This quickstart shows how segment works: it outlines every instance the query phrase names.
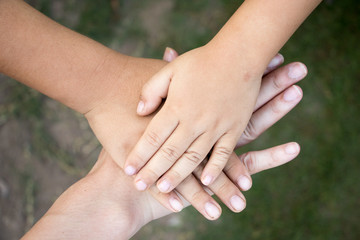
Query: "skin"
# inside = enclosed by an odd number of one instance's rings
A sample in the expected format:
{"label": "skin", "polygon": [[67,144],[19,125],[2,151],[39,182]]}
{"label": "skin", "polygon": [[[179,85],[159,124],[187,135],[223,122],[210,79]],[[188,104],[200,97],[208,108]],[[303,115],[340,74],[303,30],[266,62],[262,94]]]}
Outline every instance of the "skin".
{"label": "skin", "polygon": [[[104,150],[100,155],[96,164],[90,173],[73,185],[60,196],[48,211],[33,227],[22,239],[87,239],[129,239],[140,229],[145,225],[150,222],[171,213],[168,209],[164,208],[150,193],[149,191],[141,192],[132,187],[132,178],[126,175],[110,156]],[[265,154],[248,153],[259,159],[259,164],[253,167],[254,172],[250,171],[251,174],[264,170],[269,167],[273,167],[284,163],[283,159],[288,158],[284,150],[284,145],[276,149],[273,149]]]}
{"label": "skin", "polygon": [[[103,149],[96,164],[87,176],[77,182],[62,194],[48,211],[22,239],[129,239],[141,228],[148,223],[161,217],[170,214],[170,210],[161,205],[155,195],[150,191],[139,192],[132,186],[133,178],[125,174],[120,166],[111,158],[110,154]],[[293,73],[291,69],[299,68],[299,63],[293,63],[270,73],[264,80],[257,103],[257,109],[253,115],[253,131],[249,131],[238,144],[243,145],[255,139],[267,128],[287,113],[301,98],[301,91],[299,87],[291,85],[298,80],[289,77],[289,73]],[[249,175],[284,164],[298,155],[300,147],[295,143],[290,143],[261,151],[256,151],[245,153],[238,158],[233,155],[224,170],[227,175],[231,176],[245,170]],[[124,122],[119,129],[125,133],[119,144],[124,152],[129,152],[144,130],[150,120],[145,121],[137,117],[134,112],[129,110],[125,112],[117,119]],[[232,191],[227,182],[228,179],[220,177],[208,186],[215,193]],[[201,186],[201,190],[186,191],[184,197],[190,200],[202,201],[208,199],[205,191]],[[136,103],[136,97],[129,101],[130,105],[123,105],[124,110],[131,109]],[[203,170],[203,164],[194,171],[194,176],[200,177]],[[141,74],[131,81],[142,81],[147,78],[147,74]],[[181,184],[185,187],[189,187],[194,190],[194,185]],[[141,70],[149,69],[152,65],[148,65]],[[124,155],[121,161],[126,161]],[[184,205],[190,205],[186,201]],[[165,59],[169,59],[167,54]]]}
{"label": "skin", "polygon": [[[84,114],[88,120],[95,134],[106,150],[120,167],[124,166],[125,158],[143,133],[145,128],[152,116],[146,117],[140,117],[136,115],[137,97],[146,81],[167,64],[163,61],[128,57],[103,46],[52,21],[23,2],[16,0],[0,0],[0,47],[2,51],[0,58],[0,71],[5,74],[61,102],[79,112]],[[277,106],[276,101],[271,101],[276,95],[281,94],[276,98],[282,99],[284,95],[283,91],[306,75],[305,67],[299,63],[294,63],[293,68],[303,72],[299,78],[289,78],[290,65],[266,76],[263,85],[264,93],[259,99],[254,117],[258,111],[263,111],[276,118],[263,123],[254,120],[252,125],[260,124],[255,135],[247,134],[239,141],[239,145],[252,139],[274,123],[294,107],[300,100],[302,95],[299,88],[295,87],[298,93],[293,100],[282,105],[285,109],[272,113],[273,106]],[[174,191],[162,193],[154,186],[149,189],[150,193],[163,205],[172,211],[179,211],[183,208],[182,202],[177,192],[188,201],[203,215],[210,220],[217,219],[221,213],[221,208],[211,196],[205,192],[198,180],[200,176],[198,170],[192,174]],[[210,183],[209,187],[233,212],[240,212],[245,205],[245,200],[240,190],[248,190],[239,183],[240,176],[247,177],[251,187],[251,179],[242,161],[234,161],[238,159],[233,155],[234,160],[231,164],[238,172],[228,170],[219,175],[219,182],[214,182],[214,188]],[[288,161],[295,157],[298,153],[294,153],[286,159]],[[280,82],[275,85],[280,87],[273,89],[274,82]],[[236,208],[233,200],[235,195],[237,200]],[[253,133],[253,126],[246,132]],[[253,158],[244,162],[252,166],[247,161],[251,163]]]}
{"label": "skin", "polygon": [[217,178],[226,164],[239,138],[243,133],[250,119],[259,91],[263,72],[269,62],[306,18],[322,0],[301,0],[297,1],[277,0],[249,0],[244,2],[216,36],[206,45],[190,51],[184,54],[155,74],[143,88],[137,110],[139,115],[144,116],[154,111],[165,97],[165,104],[156,115],[126,160],[125,170],[128,175],[136,174],[135,183],[139,191],[143,190],[156,183],[161,192],[168,192],[173,189],[197,167],[211,151],[211,155],[201,178],[203,185],[209,185]]}

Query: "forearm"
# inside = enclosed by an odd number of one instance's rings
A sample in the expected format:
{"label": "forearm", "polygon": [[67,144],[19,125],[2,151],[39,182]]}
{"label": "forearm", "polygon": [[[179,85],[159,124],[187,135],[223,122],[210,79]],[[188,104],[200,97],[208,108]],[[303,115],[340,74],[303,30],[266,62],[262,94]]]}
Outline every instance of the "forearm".
{"label": "forearm", "polygon": [[[0,72],[1,72],[49,96],[82,113],[89,111],[91,107],[101,96],[107,89],[112,87],[111,83],[107,82],[114,73],[108,70],[109,66],[112,71],[116,68],[109,62],[115,52],[88,38],[70,30],[58,24],[40,13],[22,1],[14,0],[2,0],[0,3]],[[120,77],[122,69],[126,63],[128,57],[122,56],[117,63],[117,73]],[[99,81],[106,82],[106,84],[98,84]]]}
{"label": "forearm", "polygon": [[224,55],[233,62],[241,62],[241,58],[246,58],[246,67],[255,68],[262,73],[266,66],[270,61],[307,17],[322,0],[298,0],[294,1],[284,0],[246,0],[208,45],[215,45],[214,49],[218,49]]}

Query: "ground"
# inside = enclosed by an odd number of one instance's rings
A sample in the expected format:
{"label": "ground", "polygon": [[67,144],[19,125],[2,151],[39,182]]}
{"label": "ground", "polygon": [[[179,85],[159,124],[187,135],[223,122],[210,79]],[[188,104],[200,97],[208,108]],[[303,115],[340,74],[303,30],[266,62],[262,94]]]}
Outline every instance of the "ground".
{"label": "ground", "polygon": [[[254,176],[254,188],[247,193],[247,208],[242,214],[234,214],[224,208],[223,216],[215,222],[209,222],[190,207],[178,215],[173,215],[147,225],[133,239],[360,239],[360,231],[357,223],[360,218],[360,190],[358,186],[360,145],[360,82],[360,50],[358,42],[360,35],[360,3],[349,0],[327,0],[314,12],[281,51],[288,61],[302,61],[309,67],[309,76],[299,84],[304,92],[304,99],[299,106],[258,140],[242,151],[260,149],[290,141],[299,141],[303,151],[295,161],[285,166]],[[4,76],[0,76],[0,239],[17,239],[40,218],[63,191],[87,172],[95,162],[100,146],[83,117],[62,105]],[[29,2],[45,14],[68,27],[123,53],[135,56],[160,58],[165,47],[170,46],[183,52],[206,43],[218,30],[240,3],[234,0],[201,0],[193,1],[171,0],[144,0],[140,1],[120,0],[34,0]]]}

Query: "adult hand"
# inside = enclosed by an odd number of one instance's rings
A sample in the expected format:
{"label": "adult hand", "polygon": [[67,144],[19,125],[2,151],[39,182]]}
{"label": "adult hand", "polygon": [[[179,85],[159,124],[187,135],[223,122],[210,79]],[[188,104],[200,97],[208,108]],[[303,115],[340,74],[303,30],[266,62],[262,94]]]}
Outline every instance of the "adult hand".
{"label": "adult hand", "polygon": [[[140,192],[133,188],[132,183],[133,179],[125,174],[108,153],[103,150],[99,156],[98,161],[89,174],[66,190],[56,201],[48,211],[22,239],[76,239],[80,240],[85,239],[128,239],[134,235],[139,229],[151,221],[172,213],[171,211],[165,208],[153,197],[149,191]],[[286,145],[275,148],[269,149],[263,151],[247,153],[247,156],[257,160],[257,164],[253,165],[248,171],[252,174],[274,167],[282,165],[295,155],[286,153],[286,148],[292,145]],[[194,199],[198,197],[196,192],[192,192],[189,197]],[[236,165],[239,163],[237,160],[232,164]]]}

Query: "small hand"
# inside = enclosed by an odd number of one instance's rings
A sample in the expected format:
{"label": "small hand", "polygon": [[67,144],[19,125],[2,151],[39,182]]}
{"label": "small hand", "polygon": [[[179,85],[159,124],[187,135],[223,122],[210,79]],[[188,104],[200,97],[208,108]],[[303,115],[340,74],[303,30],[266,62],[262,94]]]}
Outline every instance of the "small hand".
{"label": "small hand", "polygon": [[[144,134],[130,154],[126,162],[126,172],[131,175],[136,173],[141,169],[135,181],[138,189],[143,190],[157,181],[162,174],[173,176],[181,181],[187,176],[204,160],[208,153],[212,150],[209,161],[205,168],[201,180],[204,185],[208,185],[218,176],[228,160],[251,115],[259,89],[261,76],[255,76],[243,69],[243,66],[220,60],[218,55],[213,54],[213,49],[202,47],[186,53],[178,58],[160,71],[144,86],[141,100],[138,107],[138,114],[146,115],[154,111],[158,106],[163,98],[167,97],[165,104],[152,120]],[[149,94],[154,92],[153,87],[160,91],[154,95]],[[179,169],[188,175],[180,174]]]}
{"label": "small hand", "polygon": [[[139,168],[146,162],[142,160],[152,157],[152,161],[148,162],[144,168],[139,172],[136,178],[136,185],[139,190],[143,190],[154,183],[168,168],[172,166],[157,183],[161,192],[167,192],[173,189],[182,180],[191,173],[196,166],[205,158],[212,145],[210,144],[205,147],[209,139],[205,136],[210,136],[208,132],[197,133],[190,138],[184,137],[193,130],[188,118],[185,125],[176,120],[176,130],[166,128],[166,122],[171,121],[175,116],[182,117],[178,114],[170,114],[168,119],[165,118],[167,114],[161,115],[164,111],[170,110],[164,104],[163,109],[157,114],[136,146],[128,158],[126,170],[129,175],[136,173]],[[221,137],[219,141],[212,137],[212,141],[217,141],[210,159],[210,163],[216,161],[212,166],[218,166],[214,168],[208,166],[205,169],[201,180],[206,185],[210,184],[216,177],[226,162],[228,155],[231,154],[230,148],[221,147],[227,145],[223,140],[229,136],[236,136],[226,133]],[[143,94],[143,98],[148,99],[149,106],[145,112],[153,110],[160,102],[162,98],[166,97],[169,80],[164,76],[162,79],[155,75],[152,81],[144,87]],[[205,123],[216,119],[215,115],[204,114],[199,118]],[[186,151],[187,145],[180,149],[176,146],[185,139],[188,143],[192,142],[190,147]],[[233,99],[227,97],[225,105],[233,107],[237,105]],[[273,68],[276,62],[281,63],[283,59],[280,55],[273,59],[271,68]],[[171,135],[162,146],[162,139],[167,137],[166,129]],[[158,92],[161,97],[155,98],[148,97]],[[204,130],[202,125],[193,124],[199,128]],[[190,99],[192,94],[182,94]],[[192,114],[185,114],[185,118],[193,116]],[[301,64],[299,69],[306,70]],[[166,135],[157,135],[158,132],[164,133]],[[218,108],[220,104],[211,104]],[[166,70],[159,72],[166,75]],[[243,95],[240,88],[238,95]],[[179,158],[176,163],[172,165],[177,158]],[[304,70],[302,77],[307,73]],[[141,165],[135,165],[140,161]],[[218,97],[218,102],[222,102]],[[161,149],[157,150],[160,145]],[[225,113],[219,115],[224,116]],[[188,131],[183,130],[188,129]]]}

